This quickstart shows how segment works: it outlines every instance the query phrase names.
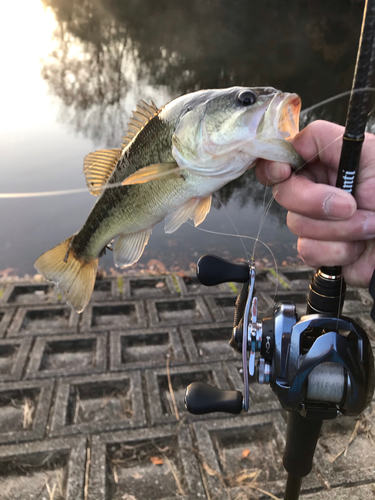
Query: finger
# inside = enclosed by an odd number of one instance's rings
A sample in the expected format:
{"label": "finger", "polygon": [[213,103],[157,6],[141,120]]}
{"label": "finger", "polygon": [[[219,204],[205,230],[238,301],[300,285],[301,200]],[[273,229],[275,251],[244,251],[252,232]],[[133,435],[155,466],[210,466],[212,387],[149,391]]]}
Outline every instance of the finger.
{"label": "finger", "polygon": [[288,180],[276,185],[273,190],[273,194],[277,202],[289,211],[315,219],[338,220],[345,220],[351,217],[354,213],[356,209],[356,202],[352,195],[335,187],[322,184],[316,184],[303,175],[292,175]]}
{"label": "finger", "polygon": [[291,142],[299,154],[308,162],[319,160],[327,166],[337,170],[341,153],[342,139],[344,131],[344,127],[333,123],[321,120],[318,120],[311,123],[297,135],[294,138]]}
{"label": "finger", "polygon": [[350,219],[343,221],[332,221],[312,219],[295,213],[289,212],[287,216],[287,224],[290,230],[296,235],[300,237],[312,238],[316,240],[337,241],[354,241],[371,239],[375,237],[375,213],[363,210],[357,210]]}
{"label": "finger", "polygon": [[279,162],[275,162],[266,160],[259,160],[255,168],[256,175],[259,182],[264,185],[268,186],[272,186],[285,180],[289,178],[292,172],[291,166],[288,164]]}
{"label": "finger", "polygon": [[358,258],[365,249],[365,242],[337,242],[327,241],[329,242],[305,238],[299,238],[297,245],[298,252],[306,264],[311,267],[332,266],[342,266],[351,264]]}
{"label": "finger", "polygon": [[346,283],[353,286],[368,287],[371,278],[375,268],[375,239],[367,243],[366,249],[355,262],[351,265],[343,267],[343,275]]}

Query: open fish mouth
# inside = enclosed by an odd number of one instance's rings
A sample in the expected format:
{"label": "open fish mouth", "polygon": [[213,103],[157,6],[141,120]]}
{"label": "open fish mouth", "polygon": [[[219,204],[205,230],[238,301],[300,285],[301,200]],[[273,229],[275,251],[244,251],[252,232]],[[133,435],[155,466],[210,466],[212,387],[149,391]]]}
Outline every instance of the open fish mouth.
{"label": "open fish mouth", "polygon": [[299,131],[299,115],[301,107],[301,98],[296,94],[280,93],[275,94],[275,95],[269,104],[265,113],[259,123],[256,135],[259,140],[275,139],[284,139],[291,140]]}
{"label": "open fish mouth", "polygon": [[278,128],[278,132],[286,139],[290,139],[294,138],[299,131],[299,117],[301,106],[301,101],[300,97],[296,94],[290,94],[281,104],[280,102],[281,109],[279,113]]}

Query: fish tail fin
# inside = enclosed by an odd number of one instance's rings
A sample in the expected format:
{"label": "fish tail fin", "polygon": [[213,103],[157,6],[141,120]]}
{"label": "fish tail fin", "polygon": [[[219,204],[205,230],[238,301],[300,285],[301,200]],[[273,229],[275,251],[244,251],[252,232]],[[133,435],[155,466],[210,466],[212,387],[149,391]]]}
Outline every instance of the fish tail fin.
{"label": "fish tail fin", "polygon": [[70,247],[73,236],[72,236],[40,256],[35,263],[34,266],[44,277],[48,281],[54,282],[58,287],[68,304],[79,313],[82,312],[87,305],[91,297],[95,282],[99,259],[94,259],[88,262],[78,258]]}

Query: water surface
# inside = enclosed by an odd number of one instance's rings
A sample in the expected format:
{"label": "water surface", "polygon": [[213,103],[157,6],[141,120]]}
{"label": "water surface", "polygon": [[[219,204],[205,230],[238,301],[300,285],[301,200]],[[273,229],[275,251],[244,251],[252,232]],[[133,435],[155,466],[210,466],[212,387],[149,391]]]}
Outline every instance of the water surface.
{"label": "water surface", "polygon": [[[227,87],[233,85],[256,86],[268,85],[300,94],[305,108],[351,88],[362,15],[363,3],[338,0],[312,2],[264,0],[238,0],[227,2],[216,0],[180,0],[176,2],[148,0],[85,0],[77,3],[67,0],[24,0],[24,2],[0,2],[0,58],[3,71],[0,83],[1,109],[0,138],[0,191],[4,193],[64,190],[85,187],[82,165],[84,156],[95,149],[120,146],[128,118],[139,99],[152,100],[159,106],[182,94],[199,89]],[[33,263],[39,255],[79,229],[96,199],[87,192],[55,197],[0,199],[0,269],[15,268],[18,274],[34,273]],[[235,238],[205,233],[186,224],[171,235],[165,235],[161,225],[156,227],[140,263],[145,266],[152,259],[159,259],[169,268],[186,268],[203,253],[212,252],[229,258],[246,257],[242,244]],[[217,232],[234,233],[233,221],[239,234],[257,236],[264,203],[270,196],[256,181],[251,171],[246,176],[224,187],[218,194],[225,208],[216,200],[213,208],[201,227]],[[271,245],[279,263],[291,262],[296,256],[296,240],[285,225],[285,212],[274,203],[262,229],[261,239]],[[325,118],[344,124],[348,99],[343,98],[303,116],[303,125],[316,118]],[[267,264],[271,262],[268,252],[258,244],[256,258]],[[100,263],[108,269],[113,266],[112,255],[106,255]],[[246,239],[246,251],[252,251],[252,243]]]}

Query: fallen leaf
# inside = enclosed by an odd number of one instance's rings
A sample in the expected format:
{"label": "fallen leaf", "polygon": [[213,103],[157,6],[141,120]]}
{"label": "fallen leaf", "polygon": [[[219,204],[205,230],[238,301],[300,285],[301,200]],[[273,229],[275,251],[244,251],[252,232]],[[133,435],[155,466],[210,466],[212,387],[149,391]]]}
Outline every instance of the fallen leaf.
{"label": "fallen leaf", "polygon": [[210,476],[219,476],[220,474],[209,466],[207,463],[203,462],[203,467]]}
{"label": "fallen leaf", "polygon": [[119,274],[117,270],[112,267],[111,266],[110,271],[111,275],[114,276],[118,276]]}
{"label": "fallen leaf", "polygon": [[132,473],[132,477],[135,479],[142,479],[143,476],[138,472],[136,471]]}
{"label": "fallen leaf", "polygon": [[250,479],[253,480],[259,475],[259,471],[255,471],[248,473],[246,472],[236,477],[236,482],[242,482],[246,481]]}
{"label": "fallen leaf", "polygon": [[158,282],[155,286],[155,288],[159,289],[165,287],[165,283],[161,281],[162,282]]}
{"label": "fallen leaf", "polygon": [[163,463],[163,459],[159,457],[155,456],[151,456],[153,457],[150,457],[150,461],[155,465],[162,465]]}
{"label": "fallen leaf", "polygon": [[250,450],[248,449],[244,449],[242,453],[242,458],[245,458],[249,456],[250,452]]}
{"label": "fallen leaf", "polygon": [[167,274],[167,270],[164,264],[159,260],[155,259],[150,259],[152,260],[148,261],[147,266],[148,270],[151,272],[155,271],[160,274]]}

